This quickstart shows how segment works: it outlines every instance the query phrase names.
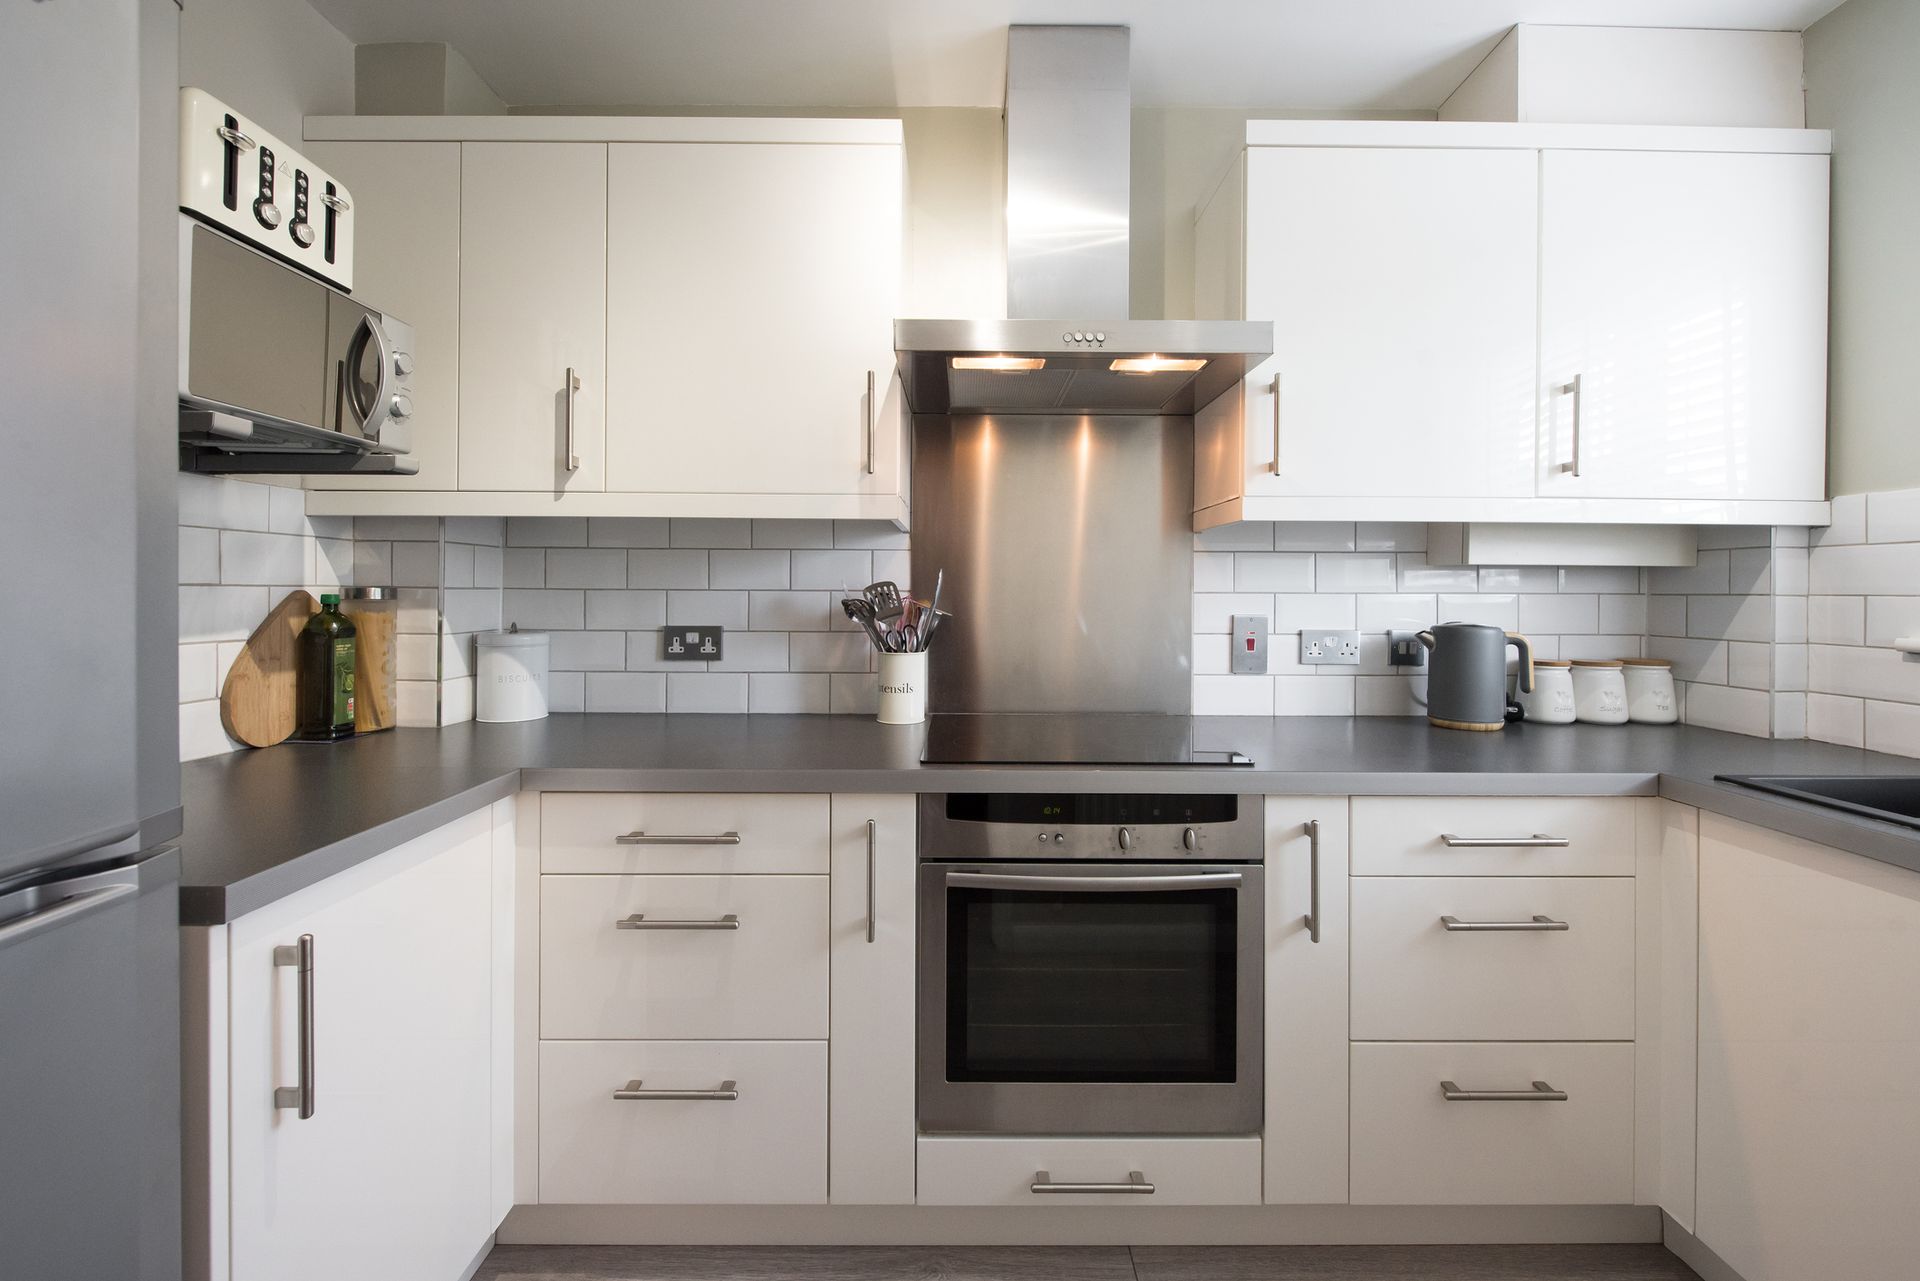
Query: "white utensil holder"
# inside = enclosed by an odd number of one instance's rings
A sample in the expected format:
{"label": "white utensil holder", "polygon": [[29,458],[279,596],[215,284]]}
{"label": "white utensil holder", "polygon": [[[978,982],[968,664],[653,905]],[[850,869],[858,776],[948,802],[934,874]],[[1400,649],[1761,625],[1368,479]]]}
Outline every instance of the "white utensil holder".
{"label": "white utensil holder", "polygon": [[882,653],[878,655],[878,703],[877,718],[880,723],[900,725],[922,723],[926,718],[927,652],[912,653]]}

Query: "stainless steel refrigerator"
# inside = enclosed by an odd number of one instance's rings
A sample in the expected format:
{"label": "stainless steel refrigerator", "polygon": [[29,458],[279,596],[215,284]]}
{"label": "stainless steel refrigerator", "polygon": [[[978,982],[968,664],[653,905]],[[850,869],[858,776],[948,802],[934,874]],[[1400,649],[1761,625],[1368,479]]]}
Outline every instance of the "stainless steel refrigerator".
{"label": "stainless steel refrigerator", "polygon": [[0,6],[0,345],[0,861],[0,1277],[55,1281],[176,1281],[180,1274],[180,1119],[177,852],[167,843],[178,834],[175,312],[177,9],[173,0],[25,0]]}

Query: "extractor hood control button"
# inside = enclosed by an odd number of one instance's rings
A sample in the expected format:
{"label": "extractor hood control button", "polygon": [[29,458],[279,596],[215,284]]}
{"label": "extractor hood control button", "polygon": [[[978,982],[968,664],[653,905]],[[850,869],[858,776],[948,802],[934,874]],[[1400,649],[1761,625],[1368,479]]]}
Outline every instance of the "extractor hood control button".
{"label": "extractor hood control button", "polygon": [[1198,831],[1192,827],[1188,827],[1183,830],[1182,840],[1183,847],[1189,851],[1197,850],[1198,840]]}
{"label": "extractor hood control button", "polygon": [[1124,826],[1118,829],[1117,837],[1119,848],[1123,851],[1131,850],[1132,844],[1132,833]]}
{"label": "extractor hood control button", "polygon": [[1104,332],[1096,332],[1094,335],[1094,340],[1098,343],[1104,343],[1106,340],[1106,336]]}

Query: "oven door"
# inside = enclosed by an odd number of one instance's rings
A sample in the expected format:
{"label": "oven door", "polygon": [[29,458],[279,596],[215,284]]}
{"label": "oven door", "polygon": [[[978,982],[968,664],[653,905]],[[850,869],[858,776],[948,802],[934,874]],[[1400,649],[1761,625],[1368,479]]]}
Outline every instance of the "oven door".
{"label": "oven door", "polygon": [[1259,1131],[1262,1117],[1262,867],[1255,865],[1195,864],[922,863],[917,1083],[920,1129],[930,1133],[1077,1134],[1245,1134]]}

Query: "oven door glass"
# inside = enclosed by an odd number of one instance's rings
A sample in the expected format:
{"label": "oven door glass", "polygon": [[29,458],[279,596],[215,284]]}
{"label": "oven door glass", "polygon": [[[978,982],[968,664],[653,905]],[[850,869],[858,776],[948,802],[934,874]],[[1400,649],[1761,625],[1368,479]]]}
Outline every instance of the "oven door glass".
{"label": "oven door glass", "polygon": [[[1232,1082],[1236,1071],[1237,875],[1148,877],[1136,867],[1085,866],[1072,875],[948,874],[946,890],[947,1080],[953,1082]],[[1137,888],[1158,880],[1165,888]]]}

